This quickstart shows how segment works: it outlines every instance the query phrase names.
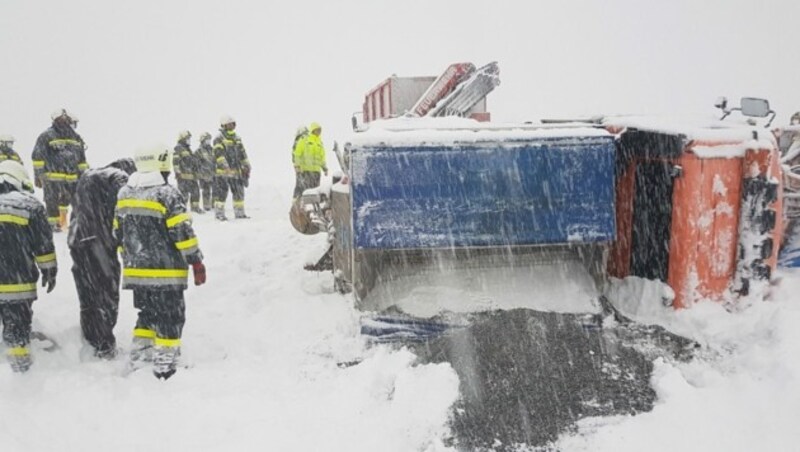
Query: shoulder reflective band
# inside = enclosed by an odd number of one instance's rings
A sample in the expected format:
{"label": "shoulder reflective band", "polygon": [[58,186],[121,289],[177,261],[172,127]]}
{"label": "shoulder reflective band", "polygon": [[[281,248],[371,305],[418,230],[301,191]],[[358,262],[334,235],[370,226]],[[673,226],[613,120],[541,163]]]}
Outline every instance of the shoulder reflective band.
{"label": "shoulder reflective band", "polygon": [[191,221],[191,216],[187,213],[183,213],[178,215],[177,215],[166,220],[166,224],[168,228],[171,228],[182,222],[189,221]]}
{"label": "shoulder reflective band", "polygon": [[88,163],[81,163],[77,165],[80,170],[85,170],[89,168],[89,167]]}
{"label": "shoulder reflective band", "polygon": [[30,223],[28,219],[20,216],[0,213],[0,223],[11,223],[16,224],[22,226],[26,226]]}
{"label": "shoulder reflective band", "polygon": [[75,181],[79,178],[77,174],[64,173],[54,172],[48,172],[44,174],[48,180],[55,181],[63,181],[61,180],[70,181]]}
{"label": "shoulder reflective band", "polygon": [[167,209],[164,205],[158,202],[154,201],[143,200],[135,199],[122,199],[117,202],[117,209],[134,208],[151,210],[156,211],[162,214],[166,214]]}
{"label": "shoulder reflective band", "polygon": [[45,165],[45,161],[41,160],[33,160],[33,164],[34,168],[43,168]]}
{"label": "shoulder reflective band", "polygon": [[65,144],[73,144],[78,145],[82,144],[78,141],[73,139],[55,139],[50,141],[49,142],[50,145]]}

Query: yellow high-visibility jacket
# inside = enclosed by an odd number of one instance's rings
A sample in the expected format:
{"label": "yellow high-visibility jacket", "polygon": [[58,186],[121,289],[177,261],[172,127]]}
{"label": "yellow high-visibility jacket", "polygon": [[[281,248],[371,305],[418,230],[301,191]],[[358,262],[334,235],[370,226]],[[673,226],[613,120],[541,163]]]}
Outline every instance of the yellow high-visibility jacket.
{"label": "yellow high-visibility jacket", "polygon": [[326,162],[326,158],[324,146],[320,137],[310,133],[308,136],[297,141],[293,151],[293,162],[295,166],[299,167],[300,171],[318,172],[327,169]]}

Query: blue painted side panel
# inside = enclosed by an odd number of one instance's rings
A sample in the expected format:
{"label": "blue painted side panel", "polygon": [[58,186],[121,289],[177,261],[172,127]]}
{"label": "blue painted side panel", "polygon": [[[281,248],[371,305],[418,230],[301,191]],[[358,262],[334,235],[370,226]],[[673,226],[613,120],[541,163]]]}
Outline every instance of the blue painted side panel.
{"label": "blue painted side panel", "polygon": [[781,250],[778,260],[778,266],[784,268],[800,268],[800,234],[789,238],[786,245]]}
{"label": "blue painted side panel", "polygon": [[574,138],[545,138],[537,141],[481,143],[467,146],[461,145],[430,147],[369,147],[353,149],[351,155],[351,182],[355,247],[362,249],[407,249],[601,242],[612,241],[615,233],[614,200],[614,143],[611,137],[578,137]]}

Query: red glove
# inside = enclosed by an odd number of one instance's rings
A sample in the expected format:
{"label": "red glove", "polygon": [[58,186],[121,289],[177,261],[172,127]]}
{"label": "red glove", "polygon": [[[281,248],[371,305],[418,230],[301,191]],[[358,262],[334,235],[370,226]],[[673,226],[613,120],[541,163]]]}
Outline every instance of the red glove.
{"label": "red glove", "polygon": [[197,262],[192,265],[194,281],[196,286],[203,285],[206,281],[206,270],[204,264],[201,262]]}

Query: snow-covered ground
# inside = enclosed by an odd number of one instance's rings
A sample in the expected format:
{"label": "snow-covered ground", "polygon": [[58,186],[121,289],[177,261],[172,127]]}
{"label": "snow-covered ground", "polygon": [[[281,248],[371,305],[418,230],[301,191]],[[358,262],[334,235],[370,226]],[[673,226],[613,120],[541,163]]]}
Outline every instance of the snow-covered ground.
{"label": "snow-covered ground", "polygon": [[[333,292],[331,275],[304,272],[302,265],[325,238],[301,236],[292,229],[287,218],[289,188],[263,184],[248,192],[249,220],[218,223],[209,215],[195,215],[195,227],[207,260],[208,284],[187,290],[187,321],[184,333],[184,353],[188,366],[168,381],[159,381],[145,370],[123,377],[123,360],[108,362],[82,360],[77,304],[64,233],[56,236],[60,269],[57,288],[35,303],[35,328],[54,336],[62,347],[54,352],[36,351],[34,368],[26,375],[15,375],[0,361],[0,451],[134,451],[146,447],[172,451],[260,450],[303,451],[444,451],[449,409],[458,396],[458,376],[448,364],[415,365],[413,353],[384,346],[368,347],[359,335],[358,313],[349,298]],[[653,411],[635,416],[583,420],[577,433],[564,435],[556,446],[564,451],[718,450],[723,451],[796,451],[800,433],[794,424],[800,416],[800,274],[783,274],[772,301],[757,303],[733,314],[711,303],[676,313],[660,306],[625,306],[639,320],[659,323],[704,344],[698,359],[684,365],[658,360],[652,382],[659,398]],[[117,335],[121,346],[127,347],[135,317],[130,292],[123,292]],[[365,357],[361,364],[344,368],[336,364]]]}

